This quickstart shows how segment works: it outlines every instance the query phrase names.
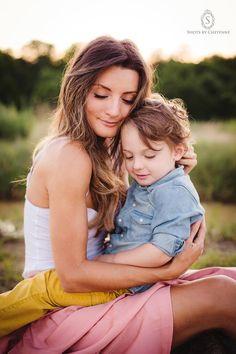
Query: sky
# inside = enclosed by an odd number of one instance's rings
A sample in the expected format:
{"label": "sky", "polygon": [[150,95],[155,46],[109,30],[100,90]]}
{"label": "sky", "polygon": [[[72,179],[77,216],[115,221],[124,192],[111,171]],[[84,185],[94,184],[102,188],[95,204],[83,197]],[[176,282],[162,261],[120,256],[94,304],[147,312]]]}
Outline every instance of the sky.
{"label": "sky", "polygon": [[[0,0],[0,50],[12,49],[17,56],[21,47],[34,39],[53,44],[59,56],[74,43],[85,43],[101,35],[110,35],[119,39],[128,38],[134,41],[138,46],[145,59],[149,59],[155,51],[157,56],[166,57],[173,56],[186,61],[197,61],[204,57],[217,54],[227,57],[236,55],[236,23],[235,19],[236,7],[236,0]],[[201,18],[205,10],[211,10],[211,16],[210,20],[214,19],[212,28],[208,30],[202,26]],[[204,21],[209,21],[204,17]]]}

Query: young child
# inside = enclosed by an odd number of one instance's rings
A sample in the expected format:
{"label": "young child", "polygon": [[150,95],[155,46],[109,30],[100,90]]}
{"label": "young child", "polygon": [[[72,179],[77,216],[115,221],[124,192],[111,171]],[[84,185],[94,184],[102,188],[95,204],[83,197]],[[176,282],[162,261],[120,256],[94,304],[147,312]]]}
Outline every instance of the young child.
{"label": "young child", "polygon": [[[190,131],[187,113],[178,101],[166,101],[159,96],[155,99],[147,99],[142,107],[127,118],[121,129],[122,154],[129,174],[134,180],[128,191],[126,202],[117,214],[114,233],[112,233],[104,255],[97,257],[98,261],[126,264],[147,267],[157,267],[166,263],[183,249],[185,240],[190,234],[190,225],[201,218],[205,212],[200,204],[198,195],[188,175],[184,173],[183,168],[176,165],[177,161],[183,156],[190,138]],[[0,336],[5,335],[41,317],[49,310],[64,306],[76,305],[89,306],[110,301],[121,294],[127,292],[140,292],[147,289],[152,285],[141,285],[128,290],[124,289],[112,292],[76,293],[67,293],[63,291],[55,270],[51,270],[37,274],[35,277],[23,280],[13,290],[0,295]]]}
{"label": "young child", "polygon": [[[191,224],[202,218],[204,214],[204,210],[200,203],[198,194],[189,177],[177,163],[184,154],[190,141],[190,128],[187,114],[179,100],[168,101],[158,95],[158,99],[147,99],[143,107],[128,117],[122,126],[121,133],[122,150],[127,171],[134,181],[129,188],[125,203],[118,214],[115,222],[116,228],[110,237],[110,241],[104,254],[97,259],[108,262],[149,267],[157,267],[166,263],[183,249],[185,240],[190,233]],[[139,292],[147,289],[152,285],[144,285],[129,289],[133,292]]]}

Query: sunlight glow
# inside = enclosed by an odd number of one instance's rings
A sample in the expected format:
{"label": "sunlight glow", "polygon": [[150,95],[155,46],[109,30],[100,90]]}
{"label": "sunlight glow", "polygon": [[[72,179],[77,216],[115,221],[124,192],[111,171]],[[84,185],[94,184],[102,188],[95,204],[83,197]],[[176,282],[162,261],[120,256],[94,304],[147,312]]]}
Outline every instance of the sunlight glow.
{"label": "sunlight glow", "polygon": [[[74,43],[81,42],[86,42],[100,35],[108,34],[118,38],[130,38],[137,44],[145,58],[149,58],[155,51],[160,57],[174,56],[184,60],[197,60],[205,56],[216,54],[227,56],[233,56],[236,52],[236,28],[234,16],[236,8],[236,2],[232,0],[201,0],[197,1],[183,0],[167,0],[163,1],[155,0],[119,0],[115,1],[109,0],[43,0],[39,1],[33,0],[0,0],[1,7],[0,16],[0,48],[5,49],[10,48],[16,53],[24,45],[34,39],[40,40],[52,44],[56,47],[57,53],[61,53]],[[215,22],[213,29],[216,33],[207,34],[197,33],[205,30],[201,23],[201,16],[206,9],[211,9]],[[228,31],[228,34],[222,34],[221,31]]]}

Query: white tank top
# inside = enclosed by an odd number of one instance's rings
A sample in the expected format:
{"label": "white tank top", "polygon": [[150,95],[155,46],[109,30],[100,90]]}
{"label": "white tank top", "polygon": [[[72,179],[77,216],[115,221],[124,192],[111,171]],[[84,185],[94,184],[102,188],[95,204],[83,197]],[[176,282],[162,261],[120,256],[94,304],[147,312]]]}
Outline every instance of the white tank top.
{"label": "white tank top", "polygon": [[[24,227],[25,249],[25,264],[23,274],[22,274],[24,278],[32,277],[39,272],[50,269],[55,268],[55,265],[52,252],[50,233],[50,208],[43,208],[33,205],[25,196],[24,215]],[[101,254],[103,249],[104,233],[101,233],[95,237],[96,232],[96,228],[88,230],[87,258],[91,259]],[[97,212],[93,209],[87,208],[88,222],[92,220]],[[27,177],[27,185],[28,185],[31,174],[39,155],[38,154]]]}

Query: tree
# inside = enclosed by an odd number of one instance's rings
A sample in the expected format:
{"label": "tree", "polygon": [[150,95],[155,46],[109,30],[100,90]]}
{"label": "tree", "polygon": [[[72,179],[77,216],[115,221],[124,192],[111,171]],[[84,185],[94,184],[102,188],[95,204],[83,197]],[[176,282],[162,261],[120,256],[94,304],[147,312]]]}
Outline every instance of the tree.
{"label": "tree", "polygon": [[194,118],[203,120],[213,118],[228,119],[236,116],[236,98],[234,93],[236,90],[236,57],[227,59],[216,56],[202,60],[199,64],[189,63],[184,63],[174,60],[164,61],[160,61],[153,64],[155,77],[154,91],[161,93],[169,98],[181,97],[186,104],[189,111]]}
{"label": "tree", "polygon": [[37,40],[32,40],[32,41],[28,43],[22,47],[22,57],[27,60],[33,62],[37,61],[39,57],[47,57],[51,59],[52,59],[55,53],[55,50],[53,45],[48,43]]}

